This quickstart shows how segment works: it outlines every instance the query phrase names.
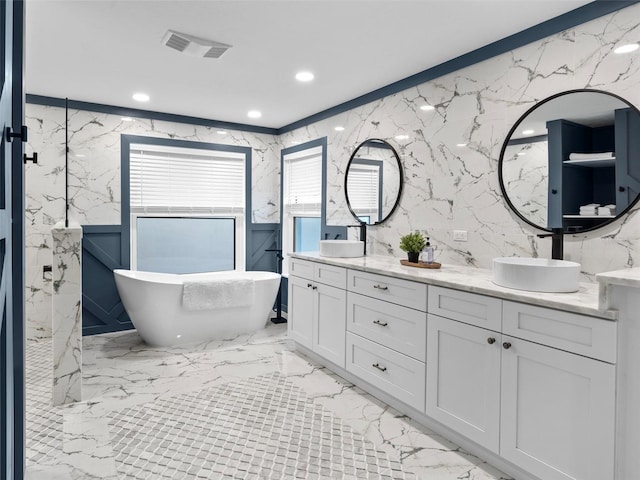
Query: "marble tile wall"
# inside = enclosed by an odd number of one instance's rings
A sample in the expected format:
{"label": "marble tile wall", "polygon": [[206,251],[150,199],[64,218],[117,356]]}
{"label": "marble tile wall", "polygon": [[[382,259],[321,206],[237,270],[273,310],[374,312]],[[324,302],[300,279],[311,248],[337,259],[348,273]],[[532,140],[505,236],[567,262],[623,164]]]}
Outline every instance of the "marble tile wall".
{"label": "marble tile wall", "polygon": [[[352,149],[366,138],[385,138],[399,151],[405,172],[405,187],[399,208],[388,223],[369,229],[370,252],[404,257],[398,246],[400,236],[411,230],[426,231],[436,247],[436,260],[443,263],[490,268],[492,257],[514,255],[551,257],[550,239],[538,239],[536,230],[521,221],[509,210],[500,193],[497,169],[501,147],[512,125],[537,102],[558,92],[581,88],[602,89],[619,95],[640,108],[640,58],[637,54],[617,55],[612,52],[616,45],[637,41],[640,36],[640,5],[635,5],[417,86],[280,136],[284,146],[324,136],[328,136],[328,225],[347,224],[353,221],[346,206],[343,188],[343,177]],[[592,282],[596,273],[637,265],[640,258],[640,219],[636,207],[626,218],[596,232],[566,237],[565,258],[581,262],[583,270],[582,280]],[[468,230],[468,242],[453,242],[453,229]],[[426,103],[435,106],[434,111],[423,111],[418,108]],[[335,126],[343,126],[345,131],[335,132]],[[395,139],[399,135],[409,135],[408,139]]]}
{"label": "marble tile wall", "polygon": [[[399,151],[405,171],[405,187],[399,208],[387,224],[369,229],[370,253],[403,256],[398,246],[400,236],[410,230],[425,230],[435,246],[437,262],[489,268],[495,256],[550,256],[551,241],[536,238],[537,231],[520,221],[507,207],[500,193],[497,170],[500,148],[512,124],[535,103],[555,93],[576,88],[593,88],[614,92],[640,107],[640,60],[637,54],[614,55],[614,46],[640,38],[640,5],[633,6],[330,118],[277,137],[229,130],[224,137],[213,128],[141,119],[126,123],[119,116],[79,111],[70,111],[70,216],[81,224],[117,224],[120,220],[120,134],[133,134],[252,146],[253,150],[253,222],[278,222],[279,196],[279,149],[326,136],[328,140],[328,225],[352,224],[343,190],[345,169],[354,147],[369,137],[388,139]],[[46,237],[52,225],[64,216],[64,109],[27,104],[27,124],[31,130],[28,151],[37,151],[43,160],[37,165],[27,165],[27,338],[50,336],[50,280],[43,280],[41,266],[50,263],[51,248]],[[624,219],[593,233],[571,236],[565,240],[565,257],[582,263],[584,281],[593,281],[594,274],[635,265],[640,257],[640,220],[637,207]],[[453,229],[468,230],[468,242],[453,242]],[[437,107],[432,111],[423,111],[418,108],[426,103]],[[346,129],[338,133],[334,129],[338,124]],[[397,135],[409,136],[399,141]]]}
{"label": "marble tile wall", "polygon": [[[169,138],[252,147],[252,222],[267,223],[279,221],[279,156],[280,148],[277,138],[273,135],[227,130],[225,134],[219,134],[216,128],[136,118],[127,122],[119,116],[69,109],[69,193],[70,205],[69,218],[82,225],[120,224],[120,143],[122,134]],[[61,108],[26,104],[26,123],[29,128],[29,141],[25,151],[39,153],[39,163],[26,165],[26,297],[27,339],[46,338],[51,336],[51,279],[49,275],[43,276],[42,266],[52,264],[52,250],[50,231],[53,225],[65,217],[65,111]]]}
{"label": "marble tile wall", "polygon": [[82,229],[80,225],[70,223],[67,228],[64,221],[60,221],[51,229],[53,256],[52,323],[53,377],[53,390],[52,395],[53,405],[61,405],[81,401],[82,397],[82,253]]}

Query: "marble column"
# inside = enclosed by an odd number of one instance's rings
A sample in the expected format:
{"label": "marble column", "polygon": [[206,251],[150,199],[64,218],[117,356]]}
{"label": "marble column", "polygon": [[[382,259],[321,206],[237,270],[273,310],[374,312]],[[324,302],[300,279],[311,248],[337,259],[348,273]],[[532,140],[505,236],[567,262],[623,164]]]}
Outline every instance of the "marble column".
{"label": "marble column", "polygon": [[53,405],[59,405],[81,401],[82,363],[82,276],[81,261],[82,227],[76,224],[65,227],[63,222],[59,222],[51,229],[53,249],[52,334],[53,352]]}

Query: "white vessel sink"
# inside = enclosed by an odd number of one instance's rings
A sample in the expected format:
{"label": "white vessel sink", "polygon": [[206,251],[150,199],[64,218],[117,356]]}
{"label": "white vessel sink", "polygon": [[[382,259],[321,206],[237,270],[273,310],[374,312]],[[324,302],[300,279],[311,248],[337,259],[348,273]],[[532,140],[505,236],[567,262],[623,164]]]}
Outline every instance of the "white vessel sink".
{"label": "white vessel sink", "polygon": [[364,242],[355,240],[321,240],[320,243],[319,252],[320,256],[329,257],[343,257],[341,258],[350,257],[361,257],[364,253]]}
{"label": "white vessel sink", "polygon": [[501,286],[520,290],[540,292],[576,292],[579,288],[580,264],[575,262],[537,258],[510,257],[493,258],[493,282]]}

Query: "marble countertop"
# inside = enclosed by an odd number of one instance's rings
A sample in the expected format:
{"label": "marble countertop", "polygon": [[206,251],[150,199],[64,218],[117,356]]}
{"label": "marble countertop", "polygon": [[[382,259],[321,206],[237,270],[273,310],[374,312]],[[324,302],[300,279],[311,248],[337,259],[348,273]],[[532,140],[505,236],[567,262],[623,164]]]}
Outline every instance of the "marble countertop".
{"label": "marble countertop", "polygon": [[[603,292],[602,282],[610,280],[608,276],[616,273],[597,275],[601,286],[595,283],[580,283],[579,291],[572,293],[549,293],[522,291],[499,286],[493,283],[491,270],[478,268],[444,264],[440,269],[426,269],[400,265],[400,258],[374,255],[356,258],[344,258],[322,257],[316,252],[307,252],[303,253],[290,253],[289,256],[374,273],[445,287],[546,307],[588,315],[610,320],[617,319],[617,311],[608,309]],[[618,272],[618,276],[612,276],[610,284],[617,278],[622,282],[622,278],[635,278],[635,285],[640,286],[640,268],[630,277],[630,272],[623,276],[624,271]]]}

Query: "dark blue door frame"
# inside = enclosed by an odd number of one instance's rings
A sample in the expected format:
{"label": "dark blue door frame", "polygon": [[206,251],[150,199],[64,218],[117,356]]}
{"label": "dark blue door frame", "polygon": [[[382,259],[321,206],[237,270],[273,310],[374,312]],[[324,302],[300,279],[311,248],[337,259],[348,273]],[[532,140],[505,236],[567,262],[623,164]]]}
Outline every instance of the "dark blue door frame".
{"label": "dark blue door frame", "polygon": [[25,396],[24,391],[24,206],[23,144],[26,140],[26,130],[24,126],[23,56],[24,36],[24,2],[20,0],[7,1],[1,0],[0,6],[0,136],[0,348],[0,479],[22,479],[24,475]]}

